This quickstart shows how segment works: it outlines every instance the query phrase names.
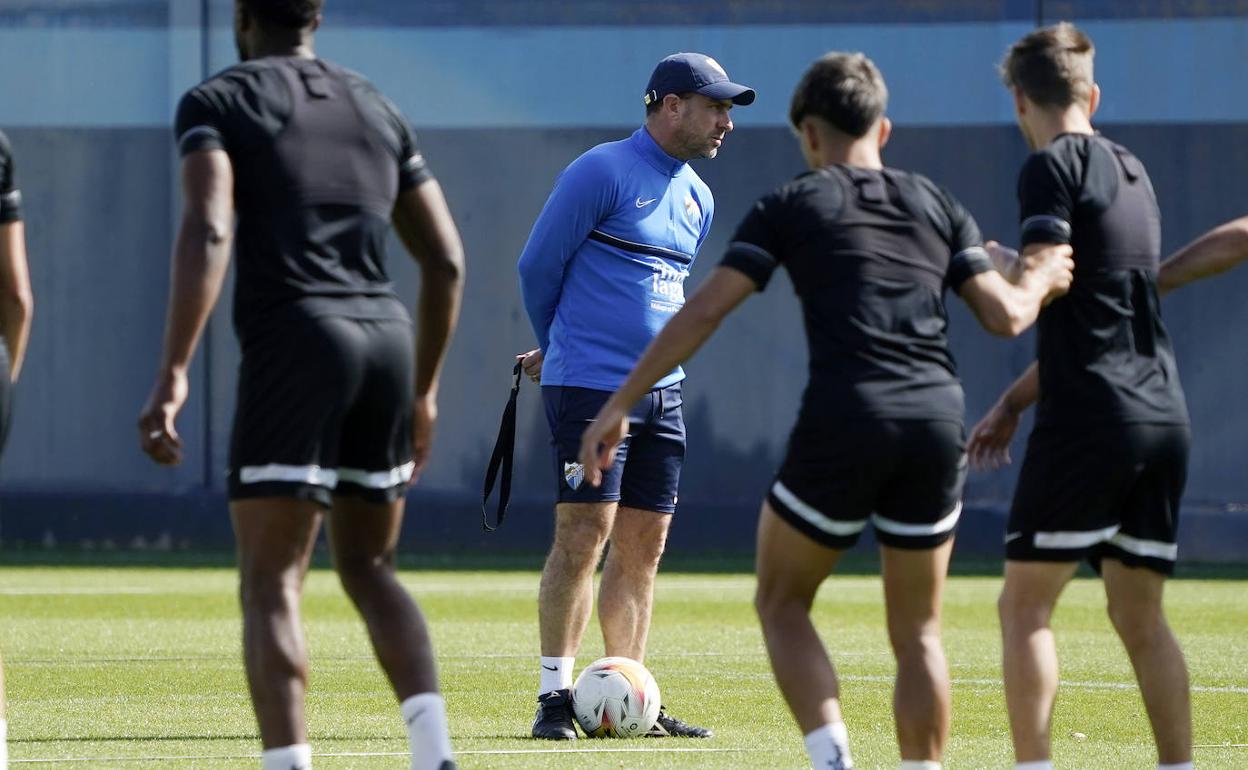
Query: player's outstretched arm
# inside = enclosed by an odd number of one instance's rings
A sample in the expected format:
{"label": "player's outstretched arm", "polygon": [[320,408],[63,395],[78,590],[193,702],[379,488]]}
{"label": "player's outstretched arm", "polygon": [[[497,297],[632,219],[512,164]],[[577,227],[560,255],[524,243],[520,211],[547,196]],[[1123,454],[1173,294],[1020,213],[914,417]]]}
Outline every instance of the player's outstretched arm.
{"label": "player's outstretched arm", "polygon": [[1069,290],[1073,275],[1072,249],[1067,245],[1037,243],[1027,246],[1022,257],[1023,266],[1016,282],[1012,283],[996,270],[980,272],[965,280],[958,289],[959,294],[968,305],[984,328],[994,334],[1010,337],[1019,335],[1034,323],[1044,305]]}
{"label": "player's outstretched arm", "polygon": [[21,221],[0,224],[0,331],[8,350],[10,358],[10,378],[14,383],[18,380],[24,359],[33,315],[33,299],[29,276],[23,225]]}
{"label": "player's outstretched arm", "polygon": [[465,268],[462,243],[440,185],[432,178],[399,194],[392,217],[396,232],[421,269],[421,288],[417,313],[418,334],[416,346],[416,391],[414,395],[413,446],[414,476],[422,470],[428,459],[437,412],[436,399],[439,380],[446,353],[459,316]]}
{"label": "player's outstretched arm", "polygon": [[1016,431],[1022,413],[1039,399],[1038,365],[1034,361],[1023,374],[1008,388],[984,417],[975,425],[970,434],[967,451],[972,467],[978,470],[991,470],[1010,463],[1009,446]]}
{"label": "player's outstretched arm", "polygon": [[234,223],[233,172],[228,155],[222,149],[194,151],[184,157],[181,169],[184,209],[174,249],[162,356],[156,381],[139,418],[140,443],[144,451],[160,464],[177,464],[182,458],[181,444],[174,422],[188,395],[187,371],[205,325],[218,298],[228,268]]}
{"label": "player's outstretched arm", "polygon": [[611,466],[619,443],[628,431],[628,411],[657,381],[691,356],[713,333],[724,317],[759,288],[754,279],[733,268],[720,265],[694,293],[683,307],[663,328],[650,344],[625,381],[603,406],[584,434],[578,459],[585,466],[586,478],[595,487],[601,482],[602,470]]}
{"label": "player's outstretched arm", "polygon": [[1162,294],[1189,283],[1227,271],[1248,259],[1248,215],[1223,224],[1204,234],[1182,248],[1162,263],[1158,275],[1158,289]]}

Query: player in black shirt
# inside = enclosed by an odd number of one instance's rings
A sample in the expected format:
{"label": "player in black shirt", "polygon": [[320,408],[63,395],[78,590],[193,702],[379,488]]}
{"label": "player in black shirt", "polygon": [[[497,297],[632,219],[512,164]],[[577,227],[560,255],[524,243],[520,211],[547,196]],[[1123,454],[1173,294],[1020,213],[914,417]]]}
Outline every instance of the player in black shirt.
{"label": "player in black shirt", "polygon": [[764,288],[779,265],[787,268],[802,308],[810,355],[810,376],[786,457],[762,508],[758,536],[758,609],[775,676],[802,731],[814,768],[851,767],[846,730],[841,718],[837,678],[808,614],[818,587],[869,522],[880,540],[890,637],[898,663],[895,710],[901,757],[906,761],[939,763],[947,738],[950,708],[948,674],[940,639],[940,598],[960,506],[965,467],[962,392],[947,344],[944,291],[957,292],[989,331],[1015,336],[1031,324],[1044,301],[1064,291],[1070,281],[1070,249],[1060,245],[1032,257],[1013,286],[994,269],[974,220],[953,197],[922,176],[883,166],[880,154],[891,127],[883,114],[887,93],[881,74],[863,54],[830,53],[814,63],[794,92],[790,116],[810,170],[757,202],[739,226],[720,265],[662,331],[584,436],[580,457],[593,484],[628,428],[627,409],[663,374],[690,356],[739,302]]}
{"label": "player in black shirt", "polygon": [[[26,253],[20,191],[17,186],[16,175],[10,144],[6,136],[0,131],[0,451],[7,437],[12,390],[18,379],[24,358],[33,312],[33,304]],[[7,767],[7,730],[2,667],[0,667],[0,768]]]}
{"label": "player in black shirt", "polygon": [[1179,504],[1185,481],[1189,439],[1188,418],[1172,346],[1160,316],[1156,283],[1160,246],[1159,209],[1142,163],[1124,147],[1094,132],[1090,122],[1100,97],[1092,76],[1093,42],[1071,24],[1061,24],[1034,31],[1012,46],[1001,69],[1013,94],[1020,127],[1033,151],[1019,174],[1022,254],[1066,243],[1074,248],[1075,276],[1070,292],[1047,307],[1038,320],[1038,360],[973,431],[969,451],[977,466],[1002,463],[1021,411],[1038,399],[1036,418],[1011,509],[1006,537],[1005,583],[1000,600],[1005,688],[1017,762],[1036,768],[1049,767],[1051,714],[1057,688],[1057,656],[1049,621],[1058,596],[1085,557],[1102,571],[1111,620],[1134,665],[1163,766],[1191,767],[1191,727],[1188,678],[1182,653],[1165,619],[1162,603],[1163,583],[1175,566]]}
{"label": "player in black shirt", "polygon": [[[322,518],[328,518],[329,542],[342,584],[364,619],[377,656],[398,697],[412,746],[413,769],[446,770],[453,762],[429,635],[419,611],[393,574],[406,487],[429,458],[440,369],[458,312],[463,268],[460,240],[440,188],[427,170],[407,121],[366,79],[313,55],[312,36],[320,21],[321,0],[239,0],[234,18],[242,62],[189,91],[178,106],[177,129],[186,206],[174,253],[164,351],[156,384],[139,420],[143,447],[158,463],[177,463],[183,450],[173,422],[188,395],[187,368],[227,271],[232,237],[237,240],[234,322],[243,352],[230,458],[230,507],[239,549],[245,665],[262,738],[265,768],[311,767],[304,714],[308,661],[299,619],[300,592]],[[422,268],[418,334],[385,273],[384,247],[390,223]]]}

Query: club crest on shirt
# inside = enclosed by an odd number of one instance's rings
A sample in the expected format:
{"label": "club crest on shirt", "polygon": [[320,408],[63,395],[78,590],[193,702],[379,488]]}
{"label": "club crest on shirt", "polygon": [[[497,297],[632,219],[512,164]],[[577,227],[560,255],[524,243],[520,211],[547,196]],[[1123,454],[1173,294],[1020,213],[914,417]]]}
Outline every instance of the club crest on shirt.
{"label": "club crest on shirt", "polygon": [[584,480],[584,465],[580,463],[570,462],[565,462],[563,466],[564,477],[566,482],[570,489],[577,491]]}
{"label": "club crest on shirt", "polygon": [[684,203],[686,213],[689,219],[700,226],[702,215],[700,207],[692,195],[687,194]]}

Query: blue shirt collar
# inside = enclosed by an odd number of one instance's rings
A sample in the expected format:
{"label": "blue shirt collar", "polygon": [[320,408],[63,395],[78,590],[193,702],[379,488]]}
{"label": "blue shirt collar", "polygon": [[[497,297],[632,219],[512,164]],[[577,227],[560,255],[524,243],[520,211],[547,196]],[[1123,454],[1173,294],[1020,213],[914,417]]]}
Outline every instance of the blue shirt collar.
{"label": "blue shirt collar", "polygon": [[643,125],[633,133],[630,139],[630,144],[649,164],[662,173],[670,177],[675,177],[686,167],[687,163],[672,157],[661,148]]}

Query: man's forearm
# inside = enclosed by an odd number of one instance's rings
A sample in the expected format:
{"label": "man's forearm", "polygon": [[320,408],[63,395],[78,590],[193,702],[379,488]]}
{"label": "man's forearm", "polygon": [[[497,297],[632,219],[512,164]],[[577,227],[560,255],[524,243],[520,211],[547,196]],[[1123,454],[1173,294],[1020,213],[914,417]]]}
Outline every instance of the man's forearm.
{"label": "man's forearm", "polygon": [[1201,236],[1178,251],[1161,265],[1158,277],[1158,289],[1164,293],[1194,281],[1212,276],[1231,269],[1248,258],[1248,216],[1221,225]]}
{"label": "man's forearm", "polygon": [[23,364],[33,313],[33,302],[26,256],[24,229],[21,221],[0,225],[0,332],[8,349],[11,380],[17,381]]}
{"label": "man's forearm", "polygon": [[1025,371],[1002,395],[999,402],[1003,407],[1016,414],[1021,413],[1038,401],[1040,391],[1038,373],[1038,362],[1033,362]]}
{"label": "man's forearm", "polygon": [[456,326],[461,303],[463,279],[461,272],[452,270],[445,271],[423,270],[421,281],[421,289],[418,312],[418,334],[416,350],[416,397],[434,396],[451,337]]}

